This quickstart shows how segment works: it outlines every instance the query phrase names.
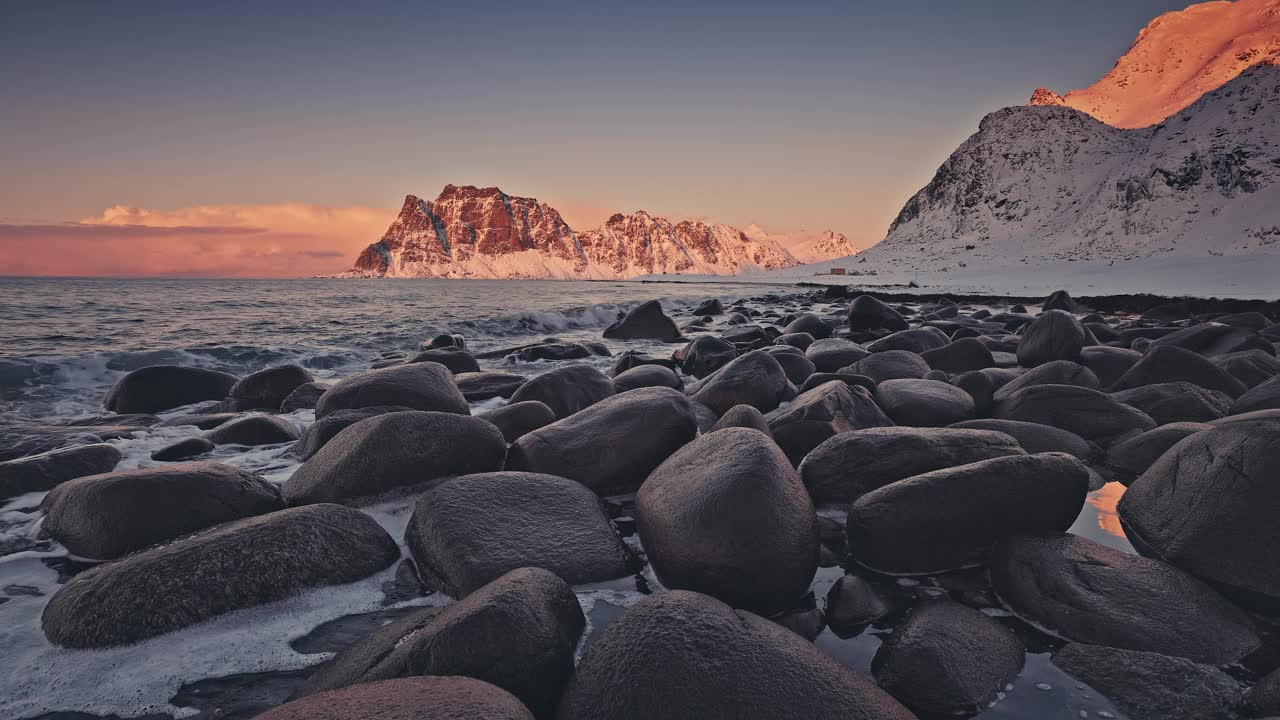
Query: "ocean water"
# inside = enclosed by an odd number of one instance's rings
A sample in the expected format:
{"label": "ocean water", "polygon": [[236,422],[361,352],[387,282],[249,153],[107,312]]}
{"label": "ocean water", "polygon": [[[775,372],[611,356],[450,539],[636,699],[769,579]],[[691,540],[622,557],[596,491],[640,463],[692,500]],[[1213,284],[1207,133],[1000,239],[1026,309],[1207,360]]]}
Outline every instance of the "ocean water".
{"label": "ocean water", "polygon": [[[464,334],[475,352],[513,346],[548,337],[601,341],[601,332],[622,310],[656,298],[680,324],[689,319],[691,308],[706,298],[749,299],[748,307],[786,312],[806,304],[803,288],[759,284],[420,280],[358,281],[308,280],[0,279],[0,424],[53,424],[100,414],[106,389],[130,369],[161,363],[203,366],[243,374],[286,362],[298,362],[326,383],[356,373],[389,356],[416,351],[419,343],[445,331]],[[40,629],[40,611],[68,574],[82,566],[58,544],[40,536],[39,492],[0,502],[0,712],[0,717],[30,718],[61,710],[127,717],[156,713],[182,717],[198,713],[188,699],[212,679],[232,677],[267,678],[324,662],[330,654],[299,651],[292,644],[325,623],[354,614],[449,602],[438,593],[406,600],[388,597],[384,587],[395,582],[395,567],[356,583],[313,591],[287,601],[233,613],[129,647],[95,651],[66,650],[49,645]],[[1045,647],[1032,647],[1023,675],[982,718],[1043,718],[1120,717],[1102,698],[1052,668]],[[589,623],[583,646],[607,623],[660,584],[648,567],[637,577],[576,589]],[[212,457],[259,473],[272,482],[284,482],[299,464],[284,445],[255,448],[223,446]],[[1122,487],[1113,484],[1092,495],[1072,531],[1129,550],[1113,513]],[[150,465],[151,451],[200,431],[189,427],[152,428],[136,436],[112,441],[125,454],[121,469]],[[825,630],[816,643],[838,659],[865,673],[886,629],[878,628],[845,640]],[[412,508],[411,497],[364,508],[400,543]],[[901,580],[895,592],[915,599],[945,593],[943,580]],[[537,375],[558,363],[481,360],[482,367]],[[817,607],[844,570],[821,568],[811,588]],[[604,341],[615,353],[629,348],[668,355],[676,346],[659,343]],[[283,416],[303,427],[313,421],[311,410]],[[497,407],[502,400],[473,404],[473,412]],[[606,370],[610,358],[596,358],[585,361]],[[823,302],[812,302],[815,313],[832,309]],[[821,512],[839,518],[839,508]]]}

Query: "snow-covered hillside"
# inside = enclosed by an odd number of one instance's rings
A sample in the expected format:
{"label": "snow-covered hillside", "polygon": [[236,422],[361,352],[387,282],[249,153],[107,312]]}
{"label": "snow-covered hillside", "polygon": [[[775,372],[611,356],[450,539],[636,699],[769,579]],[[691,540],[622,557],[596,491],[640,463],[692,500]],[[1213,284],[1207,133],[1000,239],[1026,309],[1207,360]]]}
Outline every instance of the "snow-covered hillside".
{"label": "snow-covered hillside", "polygon": [[790,252],[799,263],[812,263],[845,256],[855,253],[860,249],[843,234],[828,229],[816,234],[805,231],[786,233],[770,233],[759,226],[753,224],[744,229],[744,233],[749,237],[763,243],[772,242]]}

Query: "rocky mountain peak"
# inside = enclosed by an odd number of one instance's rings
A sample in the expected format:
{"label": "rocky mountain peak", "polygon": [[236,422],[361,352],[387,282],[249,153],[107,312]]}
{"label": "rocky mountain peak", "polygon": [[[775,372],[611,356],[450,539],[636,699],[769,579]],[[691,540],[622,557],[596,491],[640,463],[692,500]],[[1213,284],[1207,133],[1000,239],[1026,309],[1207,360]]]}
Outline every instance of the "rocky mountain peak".
{"label": "rocky mountain peak", "polygon": [[1064,98],[1056,93],[1044,87],[1040,87],[1035,90],[1032,95],[1028,105],[1033,106],[1065,106],[1066,102]]}

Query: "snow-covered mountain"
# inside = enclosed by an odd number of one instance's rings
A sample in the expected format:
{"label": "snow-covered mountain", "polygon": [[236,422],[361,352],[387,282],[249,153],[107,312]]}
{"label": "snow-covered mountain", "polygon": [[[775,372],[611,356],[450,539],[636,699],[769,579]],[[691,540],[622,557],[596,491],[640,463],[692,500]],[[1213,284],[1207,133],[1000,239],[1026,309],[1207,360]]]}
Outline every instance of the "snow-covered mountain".
{"label": "snow-covered mountain", "polygon": [[772,242],[790,252],[798,262],[807,264],[847,256],[857,252],[859,248],[843,234],[828,229],[816,234],[805,231],[789,233],[770,233],[754,223],[743,230],[747,236],[762,242]]}
{"label": "snow-covered mountain", "polygon": [[[642,212],[614,215],[600,228],[579,232],[572,230],[554,208],[530,198],[510,196],[498,189],[447,185],[434,202],[408,195],[400,212],[381,239],[364,250],[344,277],[613,279],[653,274],[727,275],[792,267],[799,263],[789,251],[768,237],[754,237],[732,226],[691,221],[674,222]],[[841,248],[831,246],[836,254],[848,254]]]}
{"label": "snow-covered mountain", "polygon": [[1170,254],[1197,256],[1280,252],[1280,66],[1260,63],[1157,126],[1139,129],[1119,129],[1069,107],[1027,106],[1002,109],[983,118],[978,131],[945,161],[929,184],[907,202],[882,242],[857,257],[867,267],[938,269],[1063,261],[1124,260]]}
{"label": "snow-covered mountain", "polygon": [[1193,5],[1181,11],[1163,14],[1147,25],[1109,73],[1093,85],[1060,96],[1044,88],[1037,89],[1031,98],[1031,105],[1062,105],[1076,109],[1118,128],[1139,128],[1154,125],[1188,107],[1204,94],[1226,84],[1248,68],[1260,64],[1280,62],[1280,0],[1221,0]]}

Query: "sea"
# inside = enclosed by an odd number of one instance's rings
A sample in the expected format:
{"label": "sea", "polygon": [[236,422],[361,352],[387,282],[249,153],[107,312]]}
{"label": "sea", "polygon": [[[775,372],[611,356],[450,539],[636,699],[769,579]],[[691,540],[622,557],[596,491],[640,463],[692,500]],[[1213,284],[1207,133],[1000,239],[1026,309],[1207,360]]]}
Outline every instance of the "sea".
{"label": "sea", "polygon": [[[600,331],[629,308],[656,298],[681,325],[697,304],[712,297],[762,310],[806,305],[818,313],[836,309],[796,285],[737,283],[433,280],[0,278],[0,426],[51,425],[103,414],[102,396],[126,372],[149,365],[174,364],[212,368],[240,375],[284,363],[299,363],[323,382],[333,382],[417,350],[421,342],[443,333],[460,333],[476,353],[552,338],[602,341],[615,353],[630,349],[666,355],[679,345],[603,340]],[[308,642],[317,630],[359,614],[398,611],[450,601],[441,594],[393,600],[384,589],[397,583],[395,567],[351,585],[319,589],[282,602],[236,612],[128,647],[89,651],[54,648],[40,630],[40,615],[51,594],[85,564],[39,532],[41,492],[0,502],[0,718],[35,718],[61,710],[106,717],[209,716],[220,706],[224,717],[252,717],[255,702],[288,689],[288,679],[333,656]],[[1030,647],[1023,674],[981,718],[1118,718],[1121,714],[1096,693],[1055,670],[1045,647]],[[579,654],[602,627],[661,584],[648,567],[637,577],[575,589],[589,621]],[[1123,488],[1113,483],[1092,494],[1072,531],[1131,552],[1114,512]],[[254,448],[223,446],[211,458],[251,470],[279,484],[300,464],[285,445]],[[125,454],[120,470],[151,465],[150,452],[199,431],[187,426],[159,428],[112,441]],[[827,628],[815,640],[819,647],[863,673],[886,631],[873,629],[852,638],[839,638]],[[398,499],[365,509],[401,543],[413,501]],[[900,592],[915,598],[946,594],[945,579],[898,580]],[[482,368],[536,375],[562,363],[481,360]],[[818,608],[843,569],[827,568],[814,579],[811,601]],[[283,416],[303,427],[314,420],[311,410]],[[587,362],[607,371],[611,357],[567,362]],[[500,405],[497,399],[471,405],[477,413]],[[842,521],[841,508],[822,508],[820,513]]]}

